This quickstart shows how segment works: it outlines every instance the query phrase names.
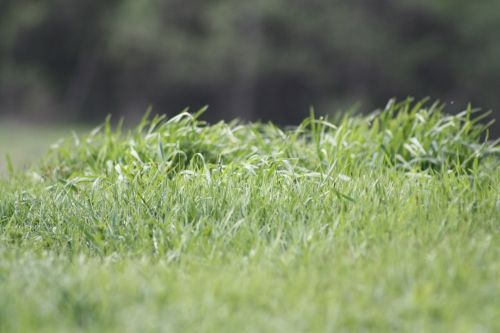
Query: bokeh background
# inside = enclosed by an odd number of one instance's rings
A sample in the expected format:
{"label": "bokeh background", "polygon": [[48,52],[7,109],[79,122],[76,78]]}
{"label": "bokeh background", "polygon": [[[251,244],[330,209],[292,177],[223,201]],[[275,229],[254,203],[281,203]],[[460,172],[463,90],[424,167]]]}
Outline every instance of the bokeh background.
{"label": "bokeh background", "polygon": [[[187,106],[194,110],[204,105],[211,106],[205,116],[208,120],[233,119],[272,121],[282,124],[294,124],[306,117],[312,104],[318,113],[329,114],[356,105],[365,112],[384,105],[390,97],[430,97],[448,103],[451,111],[461,110],[469,103],[498,113],[500,106],[500,0],[438,0],[182,0],[0,0],[0,122],[14,119],[22,122],[88,124],[101,122],[107,114],[135,121],[150,104],[157,113],[176,114]],[[494,130],[498,136],[499,126],[495,125]]]}

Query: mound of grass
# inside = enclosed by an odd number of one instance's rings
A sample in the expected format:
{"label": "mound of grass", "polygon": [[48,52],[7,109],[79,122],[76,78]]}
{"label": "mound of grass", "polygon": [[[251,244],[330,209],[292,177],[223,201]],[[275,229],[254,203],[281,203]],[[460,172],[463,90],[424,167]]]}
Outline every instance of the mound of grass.
{"label": "mound of grass", "polygon": [[390,102],[385,109],[367,116],[346,116],[334,122],[312,116],[296,128],[284,130],[270,124],[217,123],[211,126],[186,112],[170,119],[145,117],[135,130],[112,129],[109,121],[86,136],[68,138],[28,172],[14,172],[0,184],[0,330],[7,331],[227,331],[417,331],[499,331],[499,274],[500,168],[498,143],[485,141],[486,126],[481,125],[472,108],[453,116],[444,114],[441,104]]}

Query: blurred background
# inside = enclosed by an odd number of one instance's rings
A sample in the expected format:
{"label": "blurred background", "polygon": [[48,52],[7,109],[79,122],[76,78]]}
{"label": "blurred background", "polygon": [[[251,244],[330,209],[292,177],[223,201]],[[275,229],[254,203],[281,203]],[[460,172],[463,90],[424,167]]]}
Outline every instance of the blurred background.
{"label": "blurred background", "polygon": [[[186,107],[195,110],[207,104],[211,107],[204,117],[210,121],[235,119],[273,121],[283,125],[296,124],[308,114],[311,104],[318,113],[329,114],[357,105],[361,111],[370,111],[385,104],[390,97],[430,97],[448,103],[450,112],[462,109],[470,102],[475,106],[494,110],[493,119],[500,108],[500,0],[439,0],[210,0],[0,0],[0,130],[4,137],[12,139],[18,131],[11,124],[63,126],[58,123],[84,127],[102,122],[107,114],[133,122],[151,105],[156,113],[176,114]],[[499,136],[500,126],[493,126],[494,136]]]}

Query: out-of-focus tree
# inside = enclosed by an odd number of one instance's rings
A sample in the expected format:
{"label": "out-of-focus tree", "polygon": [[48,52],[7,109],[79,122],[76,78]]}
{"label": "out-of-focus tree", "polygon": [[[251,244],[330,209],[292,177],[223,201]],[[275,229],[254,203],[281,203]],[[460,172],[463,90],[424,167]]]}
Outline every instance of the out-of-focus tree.
{"label": "out-of-focus tree", "polygon": [[195,107],[210,103],[212,118],[270,119],[284,123],[295,122],[306,114],[310,104],[325,113],[361,100],[368,108],[381,104],[390,97],[429,96],[462,105],[469,102],[494,108],[500,105],[497,89],[500,84],[500,1],[484,0],[480,4],[462,0],[378,0],[257,0],[249,2],[230,0],[203,1],[199,0],[46,0],[42,1],[0,0],[0,112],[23,112],[55,115],[78,119],[100,119],[105,113],[124,114],[141,113],[148,104],[153,104],[158,112],[173,113],[188,105]]}

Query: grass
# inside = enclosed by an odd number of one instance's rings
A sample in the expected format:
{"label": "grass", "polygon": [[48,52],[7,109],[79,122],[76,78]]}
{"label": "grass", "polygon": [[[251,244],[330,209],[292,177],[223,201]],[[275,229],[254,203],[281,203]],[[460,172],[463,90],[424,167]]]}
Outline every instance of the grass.
{"label": "grass", "polygon": [[[12,166],[20,169],[25,168],[35,161],[40,159],[49,149],[50,145],[65,137],[71,135],[71,131],[61,125],[52,126],[29,124],[25,124],[7,119],[0,118],[0,175],[5,175],[9,167],[7,164],[12,162]],[[83,128],[77,127],[76,132],[84,132]]]}
{"label": "grass", "polygon": [[58,332],[75,331],[143,332],[171,331],[220,332],[402,331],[409,332],[499,332],[500,304],[499,275],[500,168],[498,144],[481,139],[486,131],[471,108],[456,116],[444,115],[442,105],[405,101],[397,103],[392,101],[382,110],[367,116],[346,116],[333,122],[312,115],[296,128],[284,130],[270,124],[218,123],[210,126],[187,112],[172,118],[146,117],[134,130],[112,129],[109,122],[86,135],[70,137],[51,150],[42,161],[27,171],[12,171],[0,184],[0,332],[27,331]]}

